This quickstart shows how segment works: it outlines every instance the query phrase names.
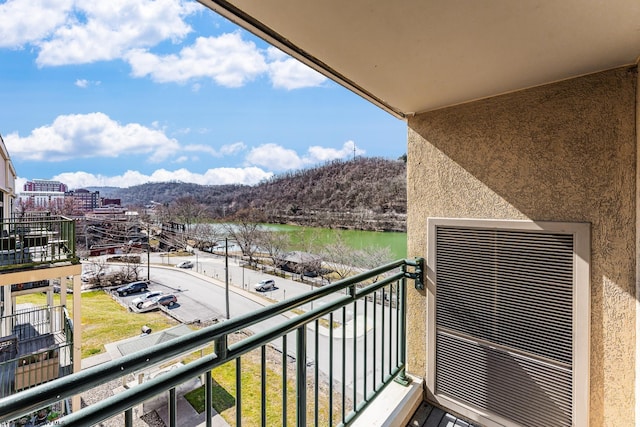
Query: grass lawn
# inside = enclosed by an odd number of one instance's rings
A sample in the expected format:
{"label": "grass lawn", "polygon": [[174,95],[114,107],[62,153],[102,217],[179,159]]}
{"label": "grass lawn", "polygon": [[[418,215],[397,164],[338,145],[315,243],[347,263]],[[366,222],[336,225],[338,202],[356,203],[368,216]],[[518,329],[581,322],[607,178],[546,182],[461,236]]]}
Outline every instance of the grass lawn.
{"label": "grass lawn", "polygon": [[[295,425],[296,419],[296,393],[293,370],[289,366],[286,390],[287,422],[282,423],[283,393],[283,386],[281,370],[281,354],[269,349],[272,354],[267,359],[266,382],[266,425]],[[242,381],[242,425],[257,426],[261,425],[262,408],[261,403],[261,385],[260,350],[255,350],[241,357]],[[212,405],[232,427],[236,424],[236,364],[234,360],[212,370],[213,386]],[[199,413],[205,410],[204,385],[186,394],[185,397]],[[329,408],[327,392],[321,388],[318,409],[320,425],[328,425]],[[308,420],[314,420],[314,389],[309,385],[307,393],[307,404],[306,408]],[[337,400],[334,404],[334,420],[339,417],[341,404]],[[309,384],[313,383],[310,373]]]}
{"label": "grass lawn", "polygon": [[[111,298],[108,294],[102,291],[93,291],[81,293],[82,307],[81,319],[82,327],[82,345],[81,350],[82,358],[105,352],[104,344],[140,335],[142,325],[147,325],[154,331],[159,331],[177,325],[178,322],[159,312],[134,313],[129,311]],[[30,303],[38,305],[46,305],[46,295],[41,293],[17,297],[17,304]],[[67,295],[67,308],[72,316],[73,304],[72,295]],[[54,304],[60,304],[60,295],[54,294]]]}

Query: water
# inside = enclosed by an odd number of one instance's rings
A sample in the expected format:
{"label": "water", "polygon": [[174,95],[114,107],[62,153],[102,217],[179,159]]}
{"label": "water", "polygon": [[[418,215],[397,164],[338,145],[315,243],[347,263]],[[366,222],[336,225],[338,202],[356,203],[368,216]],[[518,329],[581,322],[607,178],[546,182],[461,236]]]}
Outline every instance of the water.
{"label": "water", "polygon": [[389,248],[392,257],[389,261],[407,257],[407,233],[393,232],[383,232],[352,230],[340,230],[289,225],[271,224],[264,224],[265,228],[284,232],[291,233],[292,246],[291,250],[298,250],[315,252],[323,246],[333,242],[340,236],[345,243],[355,249],[362,249],[366,247]]}

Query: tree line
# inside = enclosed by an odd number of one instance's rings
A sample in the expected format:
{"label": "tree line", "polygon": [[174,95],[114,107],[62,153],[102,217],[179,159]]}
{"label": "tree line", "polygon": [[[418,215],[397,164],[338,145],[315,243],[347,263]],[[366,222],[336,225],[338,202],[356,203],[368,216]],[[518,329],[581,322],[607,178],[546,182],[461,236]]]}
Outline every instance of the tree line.
{"label": "tree line", "polygon": [[196,212],[214,221],[226,221],[246,210],[260,211],[265,223],[285,223],[305,226],[386,231],[406,231],[406,161],[371,157],[362,157],[349,161],[336,160],[314,168],[288,172],[273,177],[254,186],[236,185],[220,185],[204,186],[191,183],[150,183],[122,189],[107,189],[106,197],[121,198],[123,205],[142,206],[154,202],[159,203],[161,215],[175,215],[188,221]]}

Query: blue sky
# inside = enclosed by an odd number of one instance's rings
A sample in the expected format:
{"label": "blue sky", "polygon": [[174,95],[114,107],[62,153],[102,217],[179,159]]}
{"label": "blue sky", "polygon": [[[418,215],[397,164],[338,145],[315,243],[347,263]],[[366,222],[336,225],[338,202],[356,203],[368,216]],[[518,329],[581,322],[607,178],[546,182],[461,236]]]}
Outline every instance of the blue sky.
{"label": "blue sky", "polygon": [[254,184],[273,175],[352,156],[354,144],[358,155],[397,158],[406,152],[406,124],[289,57],[196,2],[176,0],[117,0],[101,2],[66,0],[0,0],[0,99],[0,130],[19,177],[17,191],[22,190],[22,182],[32,179],[58,179],[73,188],[92,186],[129,186],[149,182],[180,181],[211,185],[233,183]]}

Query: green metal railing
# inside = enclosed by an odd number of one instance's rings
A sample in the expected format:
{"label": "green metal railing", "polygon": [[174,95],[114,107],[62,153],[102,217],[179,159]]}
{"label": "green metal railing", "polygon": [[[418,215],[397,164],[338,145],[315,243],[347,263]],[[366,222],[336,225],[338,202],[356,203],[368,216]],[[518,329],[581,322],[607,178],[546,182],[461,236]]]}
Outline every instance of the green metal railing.
{"label": "green metal railing", "polygon": [[70,374],[72,370],[73,335],[67,311],[62,305],[52,307],[40,307],[21,311],[11,315],[2,317],[0,325],[2,330],[7,334],[0,339],[0,397],[10,396],[17,391],[32,387],[59,377]]}
{"label": "green metal railing", "polygon": [[64,261],[79,262],[76,255],[75,234],[75,221],[61,216],[39,216],[37,217],[27,217],[20,219],[14,219],[0,222],[0,271],[4,271],[19,268],[24,268],[41,264],[50,264]]}
{"label": "green metal railing", "polygon": [[[6,422],[27,415],[56,402],[86,392],[110,381],[138,373],[145,368],[169,362],[190,352],[202,351],[203,347],[214,348],[213,352],[169,371],[55,421],[55,425],[84,426],[94,425],[115,416],[122,417],[122,425],[133,426],[133,407],[164,393],[168,402],[168,426],[181,426],[177,410],[177,387],[196,378],[203,378],[205,401],[210,403],[213,393],[213,369],[231,362],[235,367],[235,425],[349,425],[376,397],[381,390],[394,380],[405,378],[406,287],[408,279],[420,287],[422,279],[422,259],[397,261],[223,322],[197,330],[189,334],[27,390],[0,400],[0,422]],[[257,398],[249,397],[243,375],[247,357],[252,352],[258,352],[259,368]],[[259,420],[245,421],[245,407],[249,405],[260,405]],[[210,404],[204,404],[206,425],[210,427],[214,413]],[[250,327],[254,332],[235,342],[230,338]],[[280,397],[268,393],[274,383],[279,383],[282,389]],[[281,355],[277,372],[278,379],[274,379],[274,368],[279,362],[272,357],[274,351]],[[279,401],[278,412],[274,414],[270,402]]]}

